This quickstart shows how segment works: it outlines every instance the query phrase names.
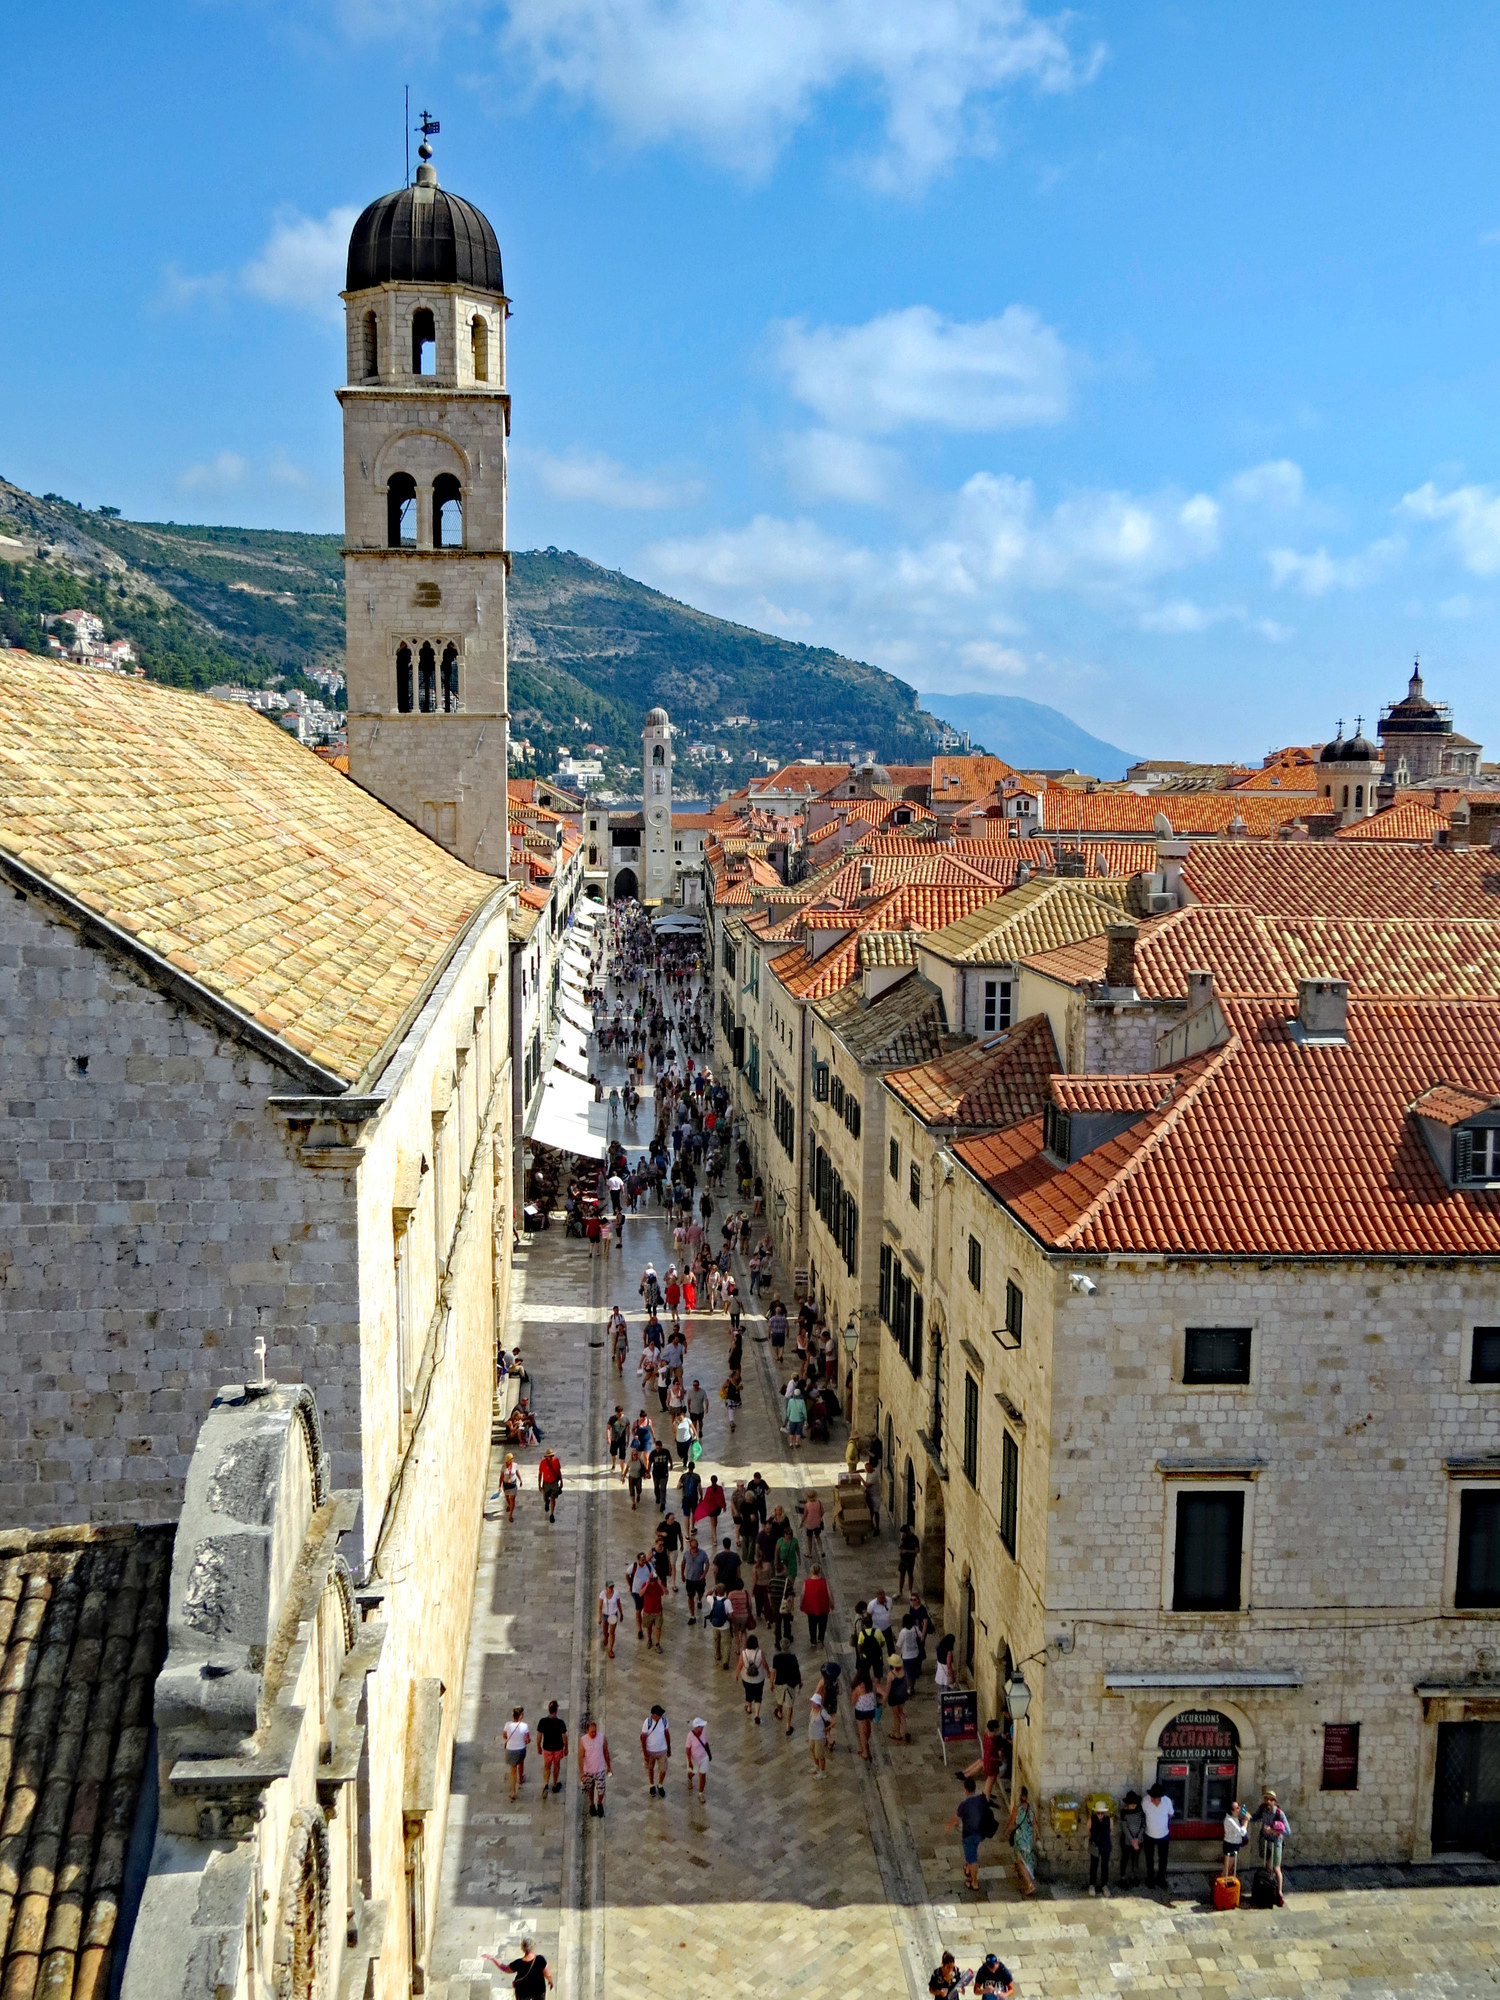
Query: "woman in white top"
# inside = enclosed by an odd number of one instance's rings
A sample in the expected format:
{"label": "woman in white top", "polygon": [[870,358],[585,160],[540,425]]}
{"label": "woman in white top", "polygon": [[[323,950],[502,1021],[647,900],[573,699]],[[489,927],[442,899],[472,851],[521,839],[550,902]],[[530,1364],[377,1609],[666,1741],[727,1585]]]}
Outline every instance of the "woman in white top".
{"label": "woman in white top", "polygon": [[530,1729],[524,1718],[524,1708],[515,1707],[511,1718],[502,1731],[509,1777],[509,1795],[512,1802],[516,1799],[518,1785],[525,1781],[524,1762],[530,1739]]}
{"label": "woman in white top", "polygon": [[707,1739],[707,1724],[705,1719],[697,1718],[692,1723],[686,1745],[687,1780],[690,1797],[696,1775],[700,1801],[705,1795],[708,1768],[712,1755]]}
{"label": "woman in white top", "polygon": [[609,1580],[599,1598],[599,1618],[601,1635],[608,1658],[613,1659],[615,1655],[615,1642],[618,1625],[623,1616],[623,1601],[614,1583]]}

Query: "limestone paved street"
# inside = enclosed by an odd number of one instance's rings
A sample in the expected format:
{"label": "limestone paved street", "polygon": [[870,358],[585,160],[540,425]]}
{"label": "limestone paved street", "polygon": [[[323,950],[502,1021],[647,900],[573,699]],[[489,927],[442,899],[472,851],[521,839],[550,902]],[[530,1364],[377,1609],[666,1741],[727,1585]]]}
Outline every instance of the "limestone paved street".
{"label": "limestone paved street", "polygon": [[[532,1935],[569,2000],[654,1995],[920,1996],[943,1946],[967,1966],[998,1949],[1026,1995],[1119,1995],[1171,1991],[1203,1996],[1466,1995],[1500,1991],[1500,1871],[1480,1866],[1298,1876],[1293,1855],[1285,1909],[1220,1915],[1203,1907],[1207,1878],[1180,1873],[1171,1903],[1142,1895],[1099,1901],[1063,1884],[1021,1903],[1000,1841],[983,1851],[982,1896],[966,1896],[957,1837],[944,1831],[958,1788],[938,1749],[930,1672],[907,1713],[912,1745],[877,1740],[873,1769],[854,1759],[846,1701],[826,1781],[814,1778],[806,1744],[806,1702],[822,1662],[799,1619],[796,1644],[806,1685],[790,1739],[777,1727],[768,1700],[761,1728],[746,1719],[733,1673],[714,1669],[712,1638],[686,1624],[685,1598],[669,1596],[661,1656],[638,1643],[629,1614],[612,1664],[601,1659],[594,1614],[599,1589],[651,1543],[658,1518],[648,1485],[638,1513],[608,1469],[604,1422],[618,1399],[632,1415],[641,1405],[639,1276],[648,1258],[663,1272],[673,1250],[665,1217],[654,1211],[626,1220],[623,1247],[603,1258],[556,1227],[521,1246],[516,1262],[515,1329],[534,1379],[533,1403],[566,1472],[556,1525],[547,1524],[535,1485],[536,1446],[523,1453],[527,1482],[511,1525],[495,1500],[486,1523],[456,1757],[432,1975],[451,2000],[511,1984],[484,1954],[506,1959],[519,1936]],[[789,1456],[775,1420],[770,1359],[759,1315],[746,1310],[745,1411],[732,1439],[718,1394],[729,1338],[724,1315],[693,1317],[685,1376],[699,1375],[711,1395],[702,1466],[730,1487],[757,1467],[787,1510],[813,1484],[828,1503],[845,1438]],[[604,1822],[586,1816],[570,1753],[564,1796],[543,1801],[535,1751],[517,1804],[509,1804],[501,1727],[519,1703],[534,1726],[553,1697],[576,1734],[589,1713],[609,1739],[615,1768]],[[896,1583],[890,1525],[875,1542],[849,1550],[828,1531],[833,1640],[846,1639],[856,1599]],[[667,1709],[674,1747],[666,1800],[648,1798],[638,1732],[655,1701]],[[683,1743],[696,1716],[707,1718],[713,1757],[706,1804],[688,1799]],[[618,1300],[631,1322],[631,1354],[622,1384],[602,1347],[604,1314]]]}

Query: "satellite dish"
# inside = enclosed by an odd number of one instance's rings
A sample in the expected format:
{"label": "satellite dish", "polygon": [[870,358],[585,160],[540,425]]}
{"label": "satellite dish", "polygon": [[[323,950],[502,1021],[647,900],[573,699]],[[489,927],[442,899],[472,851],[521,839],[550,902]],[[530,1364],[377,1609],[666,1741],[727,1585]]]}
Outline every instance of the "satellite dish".
{"label": "satellite dish", "polygon": [[1153,825],[1154,833],[1159,837],[1168,838],[1172,837],[1173,829],[1166,815],[1159,810],[1155,815]]}

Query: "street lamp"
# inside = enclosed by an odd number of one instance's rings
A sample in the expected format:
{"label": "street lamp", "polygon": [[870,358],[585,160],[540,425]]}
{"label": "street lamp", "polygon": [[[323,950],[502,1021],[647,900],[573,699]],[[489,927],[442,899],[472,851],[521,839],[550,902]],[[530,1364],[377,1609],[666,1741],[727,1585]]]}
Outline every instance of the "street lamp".
{"label": "street lamp", "polygon": [[1032,1697],[1032,1693],[1021,1669],[1017,1667],[1005,1684],[1005,1703],[1007,1712],[1013,1724],[1018,1724],[1026,1720]]}
{"label": "street lamp", "polygon": [[846,1347],[848,1363],[852,1366],[856,1356],[860,1339],[860,1330],[855,1316],[852,1311],[842,1331],[842,1337]]}

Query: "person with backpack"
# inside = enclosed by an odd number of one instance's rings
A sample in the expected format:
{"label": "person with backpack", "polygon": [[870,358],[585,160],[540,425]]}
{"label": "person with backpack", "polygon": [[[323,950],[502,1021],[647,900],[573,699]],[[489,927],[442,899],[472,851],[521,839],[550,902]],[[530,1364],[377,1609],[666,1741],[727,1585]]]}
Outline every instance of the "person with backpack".
{"label": "person with backpack", "polygon": [[945,1831],[957,1830],[961,1833],[965,1882],[967,1887],[977,1894],[980,1888],[978,1872],[979,1846],[988,1825],[990,1838],[999,1828],[988,1800],[976,1790],[975,1779],[966,1775],[962,1780],[964,1793]]}
{"label": "person with backpack", "polygon": [[1257,1900],[1257,1892],[1263,1893],[1259,1878],[1262,1873],[1269,1878],[1275,1907],[1285,1906],[1283,1864],[1284,1843],[1290,1832],[1289,1822],[1279,1805],[1275,1791],[1268,1788],[1263,1790],[1261,1804],[1250,1823],[1259,1827],[1260,1839],[1260,1866],[1252,1890],[1252,1902]]}

